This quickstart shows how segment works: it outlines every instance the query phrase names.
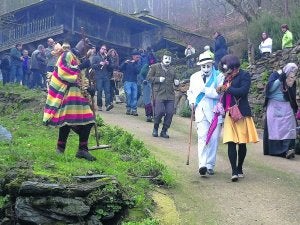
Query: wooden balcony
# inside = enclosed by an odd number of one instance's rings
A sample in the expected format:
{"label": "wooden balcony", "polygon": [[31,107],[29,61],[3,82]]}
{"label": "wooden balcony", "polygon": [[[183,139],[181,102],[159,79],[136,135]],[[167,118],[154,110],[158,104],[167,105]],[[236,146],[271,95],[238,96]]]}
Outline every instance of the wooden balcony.
{"label": "wooden balcony", "polygon": [[25,44],[33,42],[63,33],[64,31],[64,25],[55,25],[55,21],[54,16],[49,17],[16,26],[12,29],[2,30],[0,33],[0,52],[5,51],[14,47],[16,43],[21,42],[19,43]]}

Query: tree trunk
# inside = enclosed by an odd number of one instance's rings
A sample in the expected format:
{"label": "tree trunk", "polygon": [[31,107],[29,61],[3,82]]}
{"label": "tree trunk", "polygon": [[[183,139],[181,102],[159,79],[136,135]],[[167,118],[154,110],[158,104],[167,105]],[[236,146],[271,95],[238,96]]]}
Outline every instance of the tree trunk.
{"label": "tree trunk", "polygon": [[254,61],[254,53],[255,55],[254,51],[254,48],[251,40],[250,39],[249,37],[248,39],[248,60],[250,65],[253,65]]}
{"label": "tree trunk", "polygon": [[284,7],[284,17],[288,17],[290,15],[289,10],[289,0],[285,0],[283,1]]}
{"label": "tree trunk", "polygon": [[154,10],[153,4],[153,0],[149,0],[147,1],[148,7],[148,8],[151,14],[153,14],[153,8]]}
{"label": "tree trunk", "polygon": [[138,5],[137,6],[137,1],[135,0],[133,0],[134,12],[139,12]]}
{"label": "tree trunk", "polygon": [[252,17],[250,13],[243,9],[242,5],[243,1],[241,0],[226,0],[227,2],[228,3],[234,7],[234,9],[242,15],[248,24],[252,19]]}
{"label": "tree trunk", "polygon": [[167,20],[170,20],[170,0],[167,0]]}

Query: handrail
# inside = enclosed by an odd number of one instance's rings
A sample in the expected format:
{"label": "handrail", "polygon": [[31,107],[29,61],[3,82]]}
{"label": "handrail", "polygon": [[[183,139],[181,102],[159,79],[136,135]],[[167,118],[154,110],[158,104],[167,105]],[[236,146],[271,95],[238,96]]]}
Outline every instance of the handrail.
{"label": "handrail", "polygon": [[55,19],[54,15],[49,17],[43,18],[38,20],[34,20],[31,22],[18,25],[10,29],[5,29],[1,31],[0,32],[0,44],[5,44],[6,42],[10,42],[14,40],[20,39],[24,37],[29,35],[34,34],[48,30],[53,27],[55,27]]}

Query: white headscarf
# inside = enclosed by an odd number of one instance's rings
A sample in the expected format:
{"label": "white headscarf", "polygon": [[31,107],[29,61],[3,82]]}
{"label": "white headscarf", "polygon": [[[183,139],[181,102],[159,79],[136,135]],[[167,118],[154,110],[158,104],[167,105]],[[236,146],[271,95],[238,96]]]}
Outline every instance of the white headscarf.
{"label": "white headscarf", "polygon": [[296,73],[298,69],[298,66],[294,63],[289,63],[283,68],[283,72],[287,75],[291,73],[291,72],[295,72]]}

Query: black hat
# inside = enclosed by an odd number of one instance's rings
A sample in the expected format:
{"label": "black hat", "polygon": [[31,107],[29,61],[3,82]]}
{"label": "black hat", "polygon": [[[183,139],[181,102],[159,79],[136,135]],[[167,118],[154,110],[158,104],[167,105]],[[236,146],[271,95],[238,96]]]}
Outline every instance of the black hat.
{"label": "black hat", "polygon": [[136,55],[140,55],[140,52],[136,49],[135,49],[131,52],[131,56]]}

